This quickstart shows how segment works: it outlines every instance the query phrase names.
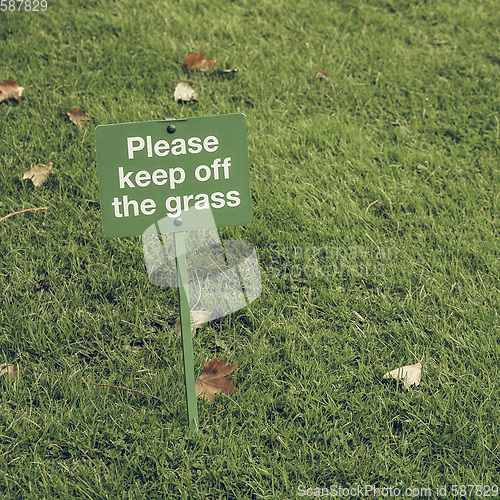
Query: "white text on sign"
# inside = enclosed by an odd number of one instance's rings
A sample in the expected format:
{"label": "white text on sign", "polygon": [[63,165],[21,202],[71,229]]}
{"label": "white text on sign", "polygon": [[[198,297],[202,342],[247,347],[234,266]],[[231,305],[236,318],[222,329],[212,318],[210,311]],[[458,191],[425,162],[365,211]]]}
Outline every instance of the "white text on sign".
{"label": "white text on sign", "polygon": [[143,137],[127,137],[127,141],[128,159],[134,159],[136,152],[142,151],[146,147],[147,157],[152,158],[154,153],[157,156],[162,157],[167,156],[170,152],[174,155],[184,155],[188,153],[195,154],[199,153],[203,150],[211,153],[217,151],[219,144],[217,137],[213,136],[206,136],[203,140],[199,137],[192,137],[187,140],[180,138],[174,139],[171,143],[162,139],[157,141],[153,144],[151,136],[147,135],[145,140]]}
{"label": "white text on sign", "polygon": [[[172,191],[177,184],[182,184],[186,177],[184,169],[180,167],[169,168],[168,172],[163,169],[156,169],[152,174],[146,170],[141,170],[134,175],[134,171],[130,171],[125,174],[123,167],[118,167],[119,186],[121,190],[126,187],[132,188],[137,187],[148,187],[152,181],[156,186],[163,186],[168,182]],[[213,171],[213,180],[220,180],[219,169],[223,168],[223,179],[229,179],[229,168],[231,165],[231,157],[227,157],[221,164],[221,158],[216,158],[210,166],[206,165],[200,165],[196,168],[194,173],[196,180],[203,182],[209,180],[212,176],[211,168]],[[134,184],[132,178],[136,179]]]}
{"label": "white text on sign", "polygon": [[[203,193],[168,197],[165,201],[165,208],[169,217],[176,218],[181,214],[182,210],[187,211],[191,208],[198,210],[216,209],[226,207],[236,207],[240,205],[239,191],[231,190],[225,194],[219,191],[209,194]],[[176,186],[182,184],[186,179],[186,171],[181,167],[172,167],[167,170],[160,168],[150,172],[146,170],[134,171],[126,171],[121,165],[118,169],[118,183],[120,189],[131,188],[143,188],[151,185],[162,186],[168,184],[171,190],[175,190]],[[139,201],[132,199],[127,195],[120,197],[114,197],[111,204],[114,210],[114,216],[118,218],[143,215],[154,215],[157,209],[156,201],[149,198]],[[198,165],[194,171],[194,176],[197,181],[204,182],[211,179],[215,180],[230,179],[231,156],[225,158],[215,158],[211,165]],[[144,144],[151,146],[150,136],[147,136],[146,141],[139,137],[127,138],[129,155],[140,149],[144,148]],[[203,149],[212,148],[218,149],[218,139],[214,136],[207,136],[204,141]],[[155,148],[159,141],[155,144]]]}
{"label": "white text on sign", "polygon": [[[195,195],[171,196],[166,199],[165,204],[169,217],[174,218],[179,217],[183,210],[188,211],[190,207],[196,210],[206,210],[212,208],[217,209],[225,206],[232,207],[236,207],[240,205],[240,193],[234,189],[225,194],[221,192],[215,192],[210,195],[203,193]],[[127,195],[124,195],[121,200],[116,196],[111,204],[114,209],[114,215],[118,218],[131,216],[129,215],[139,216],[140,213],[144,215],[153,215],[156,211],[156,204],[154,200],[150,199],[144,199],[140,204],[137,200],[129,199]]]}

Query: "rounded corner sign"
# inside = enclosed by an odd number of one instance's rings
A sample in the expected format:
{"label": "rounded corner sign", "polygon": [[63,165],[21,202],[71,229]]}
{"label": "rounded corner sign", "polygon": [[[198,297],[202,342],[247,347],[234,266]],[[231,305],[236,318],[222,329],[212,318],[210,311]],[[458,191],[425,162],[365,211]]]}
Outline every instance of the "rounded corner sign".
{"label": "rounded corner sign", "polygon": [[230,114],[177,120],[140,122],[98,126],[95,130],[101,209],[104,235],[109,238],[141,235],[154,223],[163,219],[175,221],[174,229],[181,218],[190,222],[172,230],[185,231],[201,228],[206,212],[210,211],[216,227],[243,225],[250,223],[252,218],[247,140],[246,117],[242,114]]}

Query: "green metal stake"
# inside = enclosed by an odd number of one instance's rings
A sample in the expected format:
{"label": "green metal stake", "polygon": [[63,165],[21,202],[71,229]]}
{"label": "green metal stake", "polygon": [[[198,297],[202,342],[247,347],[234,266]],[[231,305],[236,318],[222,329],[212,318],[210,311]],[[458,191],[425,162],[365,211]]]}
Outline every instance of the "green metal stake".
{"label": "green metal stake", "polygon": [[194,373],[194,360],[192,338],[190,306],[189,305],[189,294],[187,272],[185,237],[185,232],[178,232],[174,234],[174,239],[178,284],[180,311],[180,319],[183,355],[188,422],[190,430],[195,433],[198,429],[198,418],[196,389]]}

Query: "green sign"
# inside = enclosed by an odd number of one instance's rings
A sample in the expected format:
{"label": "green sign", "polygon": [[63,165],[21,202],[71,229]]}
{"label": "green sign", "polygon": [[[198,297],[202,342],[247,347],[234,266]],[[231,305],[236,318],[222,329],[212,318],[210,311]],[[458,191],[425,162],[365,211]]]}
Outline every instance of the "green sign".
{"label": "green sign", "polygon": [[206,217],[210,212],[217,227],[231,226],[248,224],[252,220],[247,142],[246,117],[242,114],[233,114],[172,120],[106,125],[96,126],[96,144],[103,229],[106,238],[142,235],[151,225],[163,219],[171,232],[182,232],[205,228]]}

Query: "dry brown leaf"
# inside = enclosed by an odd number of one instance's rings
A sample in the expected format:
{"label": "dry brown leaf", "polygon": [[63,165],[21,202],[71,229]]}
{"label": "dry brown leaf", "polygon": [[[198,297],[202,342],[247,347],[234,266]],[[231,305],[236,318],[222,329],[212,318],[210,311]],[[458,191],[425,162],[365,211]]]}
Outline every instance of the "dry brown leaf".
{"label": "dry brown leaf", "polygon": [[25,89],[24,87],[20,87],[16,81],[8,80],[10,81],[4,80],[0,86],[0,102],[10,99],[14,99],[18,101],[22,100],[22,94]]}
{"label": "dry brown leaf", "polygon": [[201,374],[196,380],[196,394],[198,398],[202,397],[211,403],[214,399],[216,394],[231,394],[237,392],[238,390],[233,384],[231,380],[224,378],[235,370],[240,365],[227,365],[227,360],[217,361],[217,359],[212,359],[209,363],[205,363]]}
{"label": "dry brown leaf", "polygon": [[36,165],[28,171],[23,174],[23,179],[31,179],[35,186],[40,186],[45,183],[49,175],[54,173],[52,169],[53,163],[49,163],[45,165],[43,164],[38,164]]}
{"label": "dry brown leaf", "polygon": [[[196,333],[197,329],[201,328],[204,324],[208,322],[208,318],[210,317],[210,313],[208,311],[200,310],[191,310],[191,327],[193,338]],[[180,335],[181,331],[180,318],[178,317],[175,323],[175,331]]]}
{"label": "dry brown leaf", "polygon": [[418,363],[397,368],[391,371],[384,374],[383,377],[385,379],[392,377],[394,379],[403,381],[403,385],[406,390],[413,385],[417,386],[420,385],[421,379],[422,364],[420,362]]}
{"label": "dry brown leaf", "polygon": [[78,126],[82,124],[84,121],[89,120],[89,118],[85,116],[85,111],[82,109],[78,108],[70,112],[66,112],[66,114],[71,122]]}
{"label": "dry brown leaf", "polygon": [[318,68],[316,72],[316,73],[315,77],[319,79],[319,80],[328,79],[327,73],[322,69],[320,68]]}
{"label": "dry brown leaf", "polygon": [[182,71],[197,70],[204,72],[214,68],[216,60],[204,59],[205,55],[205,51],[203,51],[198,54],[192,52],[185,57],[185,63],[182,67]]}
{"label": "dry brown leaf", "polygon": [[183,81],[178,84],[174,92],[174,101],[181,102],[198,101],[198,93],[194,90],[193,86],[193,82],[187,81]]}
{"label": "dry brown leaf", "polygon": [[0,376],[4,375],[8,375],[11,379],[17,380],[19,377],[19,373],[21,369],[22,365],[18,363],[9,364],[7,363],[2,363],[4,364],[0,364]]}

